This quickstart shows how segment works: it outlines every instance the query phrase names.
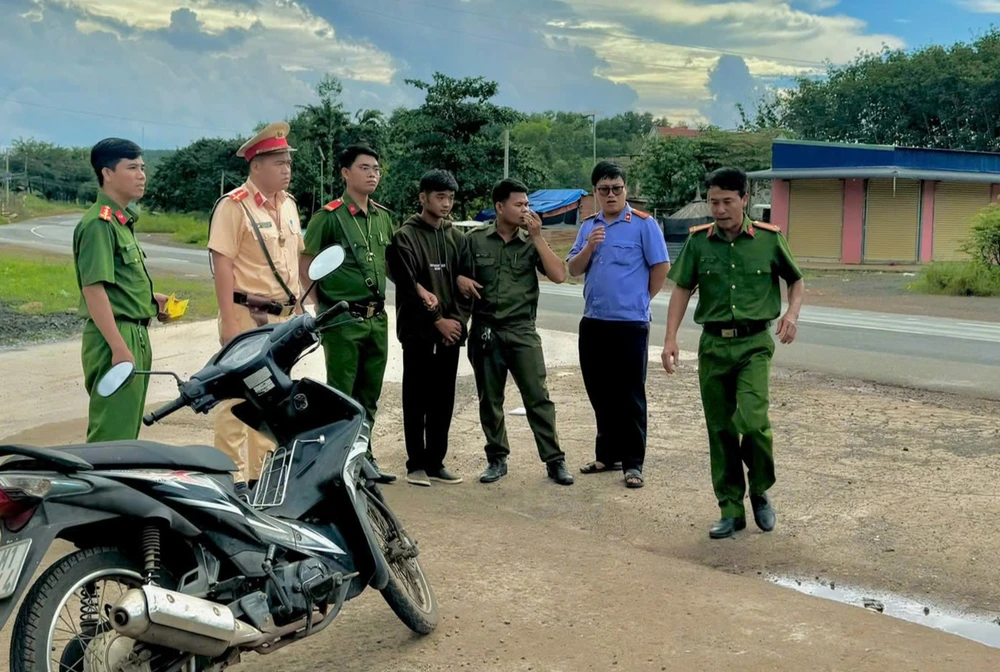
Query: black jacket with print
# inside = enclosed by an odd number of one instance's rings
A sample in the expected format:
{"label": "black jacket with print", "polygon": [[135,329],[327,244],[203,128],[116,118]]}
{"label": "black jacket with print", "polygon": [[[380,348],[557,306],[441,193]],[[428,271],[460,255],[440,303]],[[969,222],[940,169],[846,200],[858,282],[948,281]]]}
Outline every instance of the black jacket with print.
{"label": "black jacket with print", "polygon": [[[444,339],[435,324],[438,318],[454,319],[462,324],[461,346],[467,340],[467,324],[471,311],[471,302],[459,294],[456,282],[459,275],[472,277],[465,234],[445,220],[438,229],[432,226],[419,215],[412,215],[394,234],[385,255],[395,285],[396,325],[397,338],[404,347],[411,342],[428,342],[443,343]],[[418,283],[438,298],[438,307],[433,311],[426,309],[415,288]]]}

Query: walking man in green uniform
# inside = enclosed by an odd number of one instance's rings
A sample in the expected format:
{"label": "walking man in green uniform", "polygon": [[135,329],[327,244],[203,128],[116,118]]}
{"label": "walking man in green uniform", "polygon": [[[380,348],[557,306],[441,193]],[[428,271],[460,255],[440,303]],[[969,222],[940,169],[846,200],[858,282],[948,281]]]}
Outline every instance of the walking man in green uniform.
{"label": "walking man in green uniform", "polygon": [[147,329],[152,318],[168,319],[165,313],[166,296],[154,292],[144,261],[145,256],[135,236],[134,225],[139,215],[127,205],[143,196],[146,180],[140,146],[126,139],[109,138],[98,142],[91,150],[91,164],[98,180],[99,190],[95,204],[88,209],[74,230],[73,241],[74,268],[81,293],[79,313],[87,319],[82,336],[82,359],[85,387],[90,397],[87,442],[137,439],[148,386],[148,375],[137,376],[107,399],[96,394],[95,386],[113,365],[131,361],[138,370],[150,370],[152,355]]}
{"label": "walking man in green uniform", "polygon": [[668,277],[676,283],[670,300],[662,362],[667,374],[675,371],[679,355],[677,333],[695,287],[700,293],[693,320],[704,327],[698,347],[700,388],[708,434],[713,485],[722,516],[709,532],[714,539],[730,537],[746,526],[744,500],[746,489],[743,468],[746,464],[752,509],[757,526],[765,532],[773,529],[776,517],[767,493],[775,481],[771,426],[768,413],[770,362],[776,346],[768,328],[781,311],[780,277],[788,284],[788,310],[777,322],[776,335],[783,344],[794,342],[804,291],[803,277],[778,226],[752,221],[744,214],[748,203],[745,172],[732,168],[721,168],[706,177],[707,196],[715,222],[693,228]]}
{"label": "walking man in green uniform", "polygon": [[[310,287],[307,272],[313,258],[322,250],[334,244],[342,245],[347,253],[345,261],[337,271],[319,283],[315,292],[319,312],[341,301],[349,302],[351,314],[364,320],[359,323],[340,326],[325,333],[322,342],[325,355],[328,385],[356,400],[365,409],[368,421],[373,425],[382,388],[388,353],[388,318],[385,312],[385,292],[387,273],[386,253],[394,228],[389,211],[369,198],[380,182],[381,171],[377,152],[363,143],[346,147],[340,158],[341,174],[347,186],[343,195],[314,214],[307,227],[304,239],[305,247],[300,259],[303,287]],[[381,483],[393,483],[396,477],[379,469]],[[378,469],[377,463],[369,449],[369,457]]]}
{"label": "walking man in green uniform", "polygon": [[457,283],[464,296],[475,297],[469,343],[469,358],[474,370],[478,393],[481,424],[486,438],[487,467],[480,477],[482,483],[492,483],[506,475],[509,444],[504,421],[504,395],[508,370],[519,389],[540,458],[546,465],[549,478],[562,485],[572,485],[573,479],[565,464],[565,455],[559,445],[555,420],[555,407],[548,394],[543,349],[535,324],[539,294],[538,271],[554,283],[565,281],[565,267],[543,238],[540,217],[530,210],[527,186],[513,179],[504,179],[495,185],[491,195],[497,212],[495,222],[480,227],[467,234],[468,250],[472,262],[473,278],[459,276]]}

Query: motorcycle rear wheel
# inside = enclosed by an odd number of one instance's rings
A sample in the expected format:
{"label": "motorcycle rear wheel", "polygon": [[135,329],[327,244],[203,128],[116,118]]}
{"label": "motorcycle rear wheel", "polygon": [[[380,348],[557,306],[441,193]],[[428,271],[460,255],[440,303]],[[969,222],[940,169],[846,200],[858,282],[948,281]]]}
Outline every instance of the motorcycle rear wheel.
{"label": "motorcycle rear wheel", "polygon": [[439,615],[437,598],[418,558],[413,554],[416,544],[407,535],[388,506],[380,496],[364,490],[367,500],[368,520],[379,541],[380,550],[389,568],[389,580],[385,588],[380,591],[387,603],[400,620],[414,632],[424,635],[431,633],[439,623]]}

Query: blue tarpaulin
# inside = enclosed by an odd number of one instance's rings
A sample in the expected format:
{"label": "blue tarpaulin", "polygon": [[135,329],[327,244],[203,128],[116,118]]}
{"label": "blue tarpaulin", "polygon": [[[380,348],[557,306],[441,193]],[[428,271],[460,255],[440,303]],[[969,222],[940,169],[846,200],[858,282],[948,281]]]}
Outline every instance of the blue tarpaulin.
{"label": "blue tarpaulin", "polygon": [[[528,195],[531,209],[543,216],[551,212],[576,204],[582,197],[586,196],[588,192],[578,189],[542,189]],[[486,221],[494,219],[496,215],[494,208],[479,212],[474,219],[478,221]]]}

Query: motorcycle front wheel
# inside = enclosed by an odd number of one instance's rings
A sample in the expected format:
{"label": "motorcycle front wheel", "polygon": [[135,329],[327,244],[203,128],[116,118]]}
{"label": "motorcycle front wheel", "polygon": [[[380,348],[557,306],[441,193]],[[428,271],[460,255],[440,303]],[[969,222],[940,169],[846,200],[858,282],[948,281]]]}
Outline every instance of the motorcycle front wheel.
{"label": "motorcycle front wheel", "polygon": [[439,623],[439,616],[437,599],[418,558],[416,544],[407,534],[382,498],[365,489],[368,520],[379,542],[379,546],[389,568],[389,580],[381,594],[398,618],[415,633],[426,635],[433,631]]}

